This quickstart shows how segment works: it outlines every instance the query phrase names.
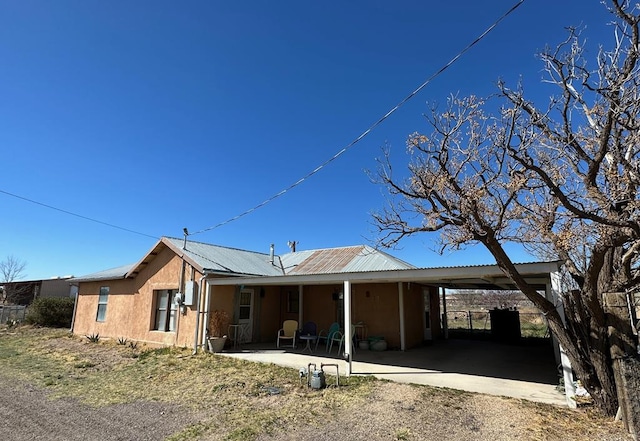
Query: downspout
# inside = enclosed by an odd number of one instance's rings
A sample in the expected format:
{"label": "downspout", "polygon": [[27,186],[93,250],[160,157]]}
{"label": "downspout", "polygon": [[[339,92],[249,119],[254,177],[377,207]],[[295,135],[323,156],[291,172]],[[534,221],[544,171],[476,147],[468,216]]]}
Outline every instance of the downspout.
{"label": "downspout", "polygon": [[74,302],[74,306],[72,314],[72,319],[71,323],[70,332],[73,332],[74,328],[76,315],[78,298],[79,293],[79,285],[70,285],[78,287],[78,289],[76,293],[75,294]]}
{"label": "downspout", "polygon": [[197,303],[196,319],[194,335],[193,355],[197,354],[199,336],[200,320],[201,308],[201,304],[200,300],[202,296],[200,292],[203,288],[202,287],[202,282],[207,276],[205,273],[199,280],[199,289],[197,294],[196,305]]}
{"label": "downspout", "polygon": [[203,332],[202,335],[202,344],[203,348],[207,349],[207,343],[209,316],[209,311],[211,286],[205,282],[206,287],[205,287],[204,310]]}

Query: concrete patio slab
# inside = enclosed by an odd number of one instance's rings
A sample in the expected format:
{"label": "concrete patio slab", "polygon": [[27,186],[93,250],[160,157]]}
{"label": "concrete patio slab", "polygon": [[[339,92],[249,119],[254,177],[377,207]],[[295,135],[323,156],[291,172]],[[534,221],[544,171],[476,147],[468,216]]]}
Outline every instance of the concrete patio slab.
{"label": "concrete patio slab", "polygon": [[[563,406],[567,405],[564,395],[556,389],[559,379],[551,345],[510,345],[487,341],[465,340],[448,340],[406,351],[388,351],[378,352],[366,350],[357,350],[353,358],[352,375],[369,375],[393,381],[442,387],[529,400]],[[335,350],[330,354],[320,347],[313,354],[301,353],[302,345],[297,349],[276,349],[274,345],[248,345],[235,352],[222,352],[221,355],[262,363],[271,363],[296,369],[307,367],[309,363],[315,363],[319,368],[321,364],[338,363],[341,375],[346,375],[347,363],[339,357]],[[327,373],[335,372],[332,368]]]}

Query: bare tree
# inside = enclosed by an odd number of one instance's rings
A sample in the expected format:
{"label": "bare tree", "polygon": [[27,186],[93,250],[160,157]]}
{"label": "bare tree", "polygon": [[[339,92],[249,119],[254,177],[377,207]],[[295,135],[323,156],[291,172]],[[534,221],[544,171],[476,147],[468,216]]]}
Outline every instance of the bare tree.
{"label": "bare tree", "polygon": [[24,272],[27,263],[9,254],[3,261],[0,261],[0,280],[2,291],[1,296],[3,303],[11,303],[18,302],[25,294],[29,293],[30,288],[16,282],[25,276]]}
{"label": "bare tree", "polygon": [[[622,404],[626,424],[636,438],[640,432],[640,396],[628,384],[639,384],[640,367],[636,340],[629,321],[608,311],[604,300],[611,292],[629,296],[639,289],[640,211],[640,64],[639,10],[627,0],[610,0],[608,8],[613,14],[613,48],[598,52],[593,68],[588,65],[580,32],[573,28],[564,42],[540,54],[545,70],[544,82],[557,91],[542,108],[526,97],[523,87],[511,88],[499,81],[497,95],[486,101],[475,97],[451,96],[445,109],[432,108],[427,120],[431,131],[408,136],[409,174],[396,178],[387,148],[381,161],[377,178],[391,193],[388,208],[374,216],[383,246],[393,246],[407,236],[423,232],[439,232],[441,250],[479,243],[490,251],[501,269],[547,318],[551,330],[566,351],[577,374],[601,410],[612,416]],[[511,242],[523,244],[536,253],[562,260],[576,289],[562,292],[565,319],[554,304],[541,296],[520,275],[504,246]],[[492,114],[486,109],[497,102],[501,105]]]}

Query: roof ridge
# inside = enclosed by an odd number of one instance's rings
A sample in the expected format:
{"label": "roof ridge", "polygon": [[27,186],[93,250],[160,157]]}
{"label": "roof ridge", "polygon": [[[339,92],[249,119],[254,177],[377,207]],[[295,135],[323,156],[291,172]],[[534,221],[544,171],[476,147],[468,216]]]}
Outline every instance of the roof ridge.
{"label": "roof ridge", "polygon": [[[187,239],[187,243],[191,243],[204,245],[219,248],[230,250],[239,251],[257,254],[268,256],[270,254],[262,252],[250,250],[234,247],[216,244],[209,243],[200,241],[196,241]],[[167,239],[179,241],[182,243],[184,240],[184,238],[178,238],[167,236],[162,236]]]}

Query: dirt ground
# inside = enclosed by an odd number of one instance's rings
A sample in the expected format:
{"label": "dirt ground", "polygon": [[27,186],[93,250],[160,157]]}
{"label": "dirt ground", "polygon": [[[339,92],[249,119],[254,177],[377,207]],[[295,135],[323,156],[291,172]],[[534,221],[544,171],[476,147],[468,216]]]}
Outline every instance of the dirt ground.
{"label": "dirt ground", "polygon": [[[275,435],[260,435],[259,440],[488,440],[583,440],[630,441],[619,423],[610,423],[599,427],[574,425],[573,432],[564,433],[572,413],[561,412],[555,417],[529,410],[524,413],[517,400],[470,393],[459,401],[454,398],[436,403],[425,402],[419,389],[396,383],[383,383],[366,405],[338,415],[328,416],[326,420],[302,420],[293,427],[282,427]],[[210,416],[167,403],[139,402],[95,408],[67,398],[50,399],[45,391],[26,384],[0,378],[0,436],[4,441],[75,440],[162,440]],[[212,433],[197,439],[222,439]]]}
{"label": "dirt ground", "polygon": [[[366,400],[355,405],[337,407],[334,411],[304,412],[257,435],[230,437],[231,430],[214,431],[197,429],[215,418],[216,413],[227,412],[224,407],[203,397],[202,406],[188,407],[165,402],[136,400],[125,404],[92,406],[71,398],[54,398],[48,389],[3,374],[0,367],[0,439],[7,441],[48,440],[164,440],[244,440],[257,439],[262,441],[309,440],[434,440],[443,441],[466,440],[492,441],[509,440],[579,440],[630,441],[631,437],[625,432],[622,423],[594,416],[589,409],[572,410],[521,401],[516,399],[448,390],[383,381],[376,382]],[[82,353],[96,365],[91,367],[105,373],[123,360],[119,347],[89,344],[78,339],[54,338],[42,341],[41,350],[59,353]],[[305,399],[305,394],[286,394],[254,398],[258,407],[281,406],[286,400]],[[133,358],[125,363],[137,363]]]}

